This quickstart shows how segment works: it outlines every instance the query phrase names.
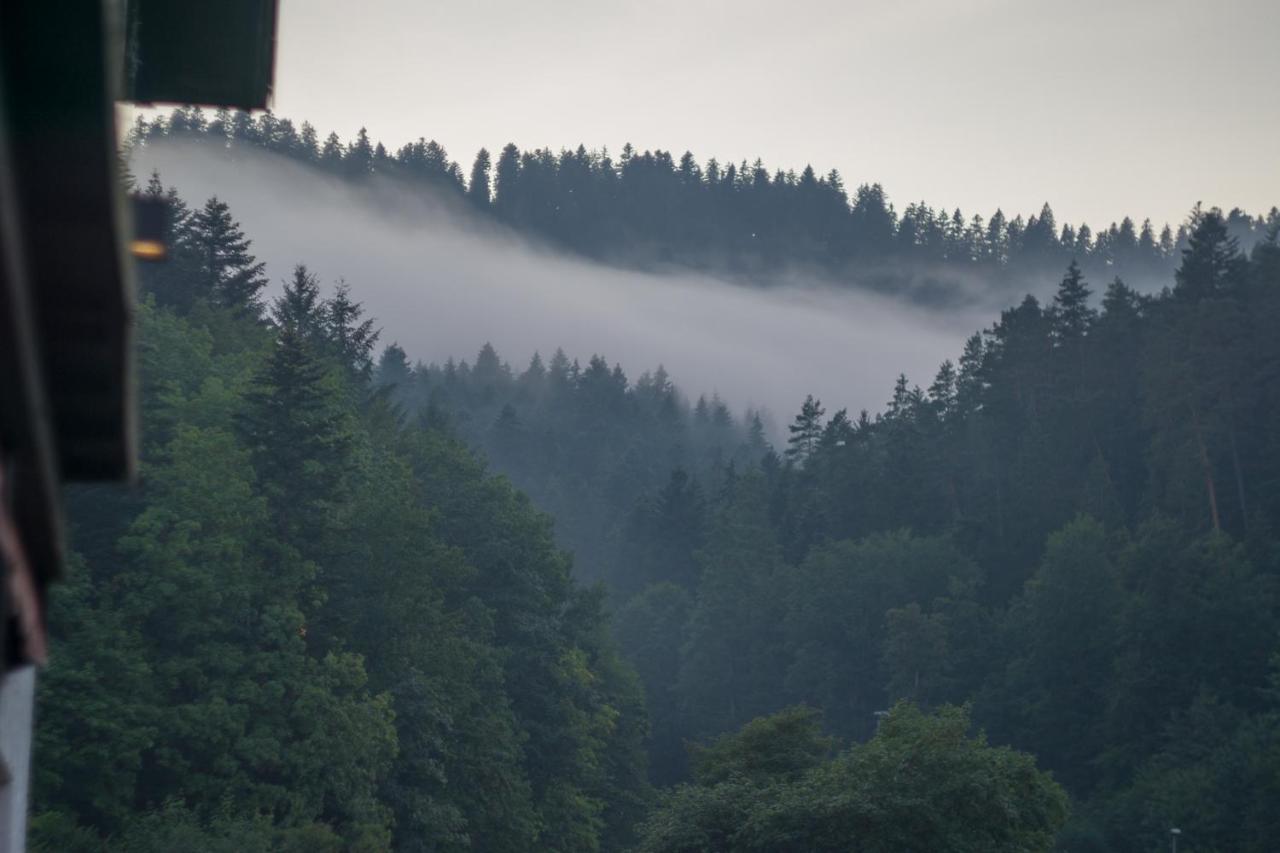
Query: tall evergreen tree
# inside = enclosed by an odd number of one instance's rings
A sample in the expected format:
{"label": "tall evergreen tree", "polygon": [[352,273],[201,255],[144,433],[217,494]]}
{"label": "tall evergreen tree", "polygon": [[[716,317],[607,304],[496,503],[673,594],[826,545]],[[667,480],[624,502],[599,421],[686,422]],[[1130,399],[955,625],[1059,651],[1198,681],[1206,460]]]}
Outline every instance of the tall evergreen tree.
{"label": "tall evergreen tree", "polygon": [[334,376],[315,340],[298,321],[282,322],[271,357],[255,378],[239,421],[240,435],[250,451],[281,538],[306,552],[333,533],[336,507],[344,495],[351,464],[352,424]]}
{"label": "tall evergreen tree", "polygon": [[1060,346],[1079,341],[1087,332],[1096,314],[1089,304],[1091,292],[1076,261],[1072,260],[1054,298],[1050,312],[1050,323],[1055,342]]}
{"label": "tall evergreen tree", "polygon": [[489,152],[482,147],[477,154],[471,171],[467,189],[467,195],[470,200],[479,207],[487,208],[491,201],[490,160]]}
{"label": "tall evergreen tree", "polygon": [[249,253],[251,244],[231,215],[228,205],[215,197],[210,198],[202,208],[192,213],[189,222],[189,239],[192,250],[198,258],[199,270],[197,277],[205,298],[241,313],[256,317],[261,310],[260,292],[267,283],[263,273],[265,266]]}
{"label": "tall evergreen tree", "polygon": [[372,355],[380,331],[374,328],[374,318],[364,318],[361,304],[350,299],[350,288],[344,280],[336,286],[333,296],[324,302],[322,307],[324,331],[340,362],[364,382],[372,376]]}
{"label": "tall evergreen tree", "polygon": [[788,428],[790,435],[786,452],[787,457],[803,463],[816,449],[821,439],[823,426],[822,418],[825,413],[820,402],[808,395],[793,423]]}

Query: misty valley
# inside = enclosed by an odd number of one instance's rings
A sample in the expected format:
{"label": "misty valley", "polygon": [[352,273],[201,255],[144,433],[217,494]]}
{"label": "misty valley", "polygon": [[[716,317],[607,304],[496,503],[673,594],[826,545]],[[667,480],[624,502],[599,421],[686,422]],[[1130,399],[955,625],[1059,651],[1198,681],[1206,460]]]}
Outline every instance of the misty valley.
{"label": "misty valley", "polygon": [[1186,851],[1274,852],[1280,836],[1280,214],[1195,206],[1183,224],[1059,225],[1049,204],[1030,216],[949,212],[918,201],[898,211],[878,183],[847,190],[840,173],[785,172],[653,151],[483,150],[466,170],[425,139],[390,153],[362,132],[349,143],[267,114],[181,109],[136,125],[120,161],[124,181],[169,204],[168,261],[140,268],[136,324],[142,470],[139,487],[79,486],[68,494],[70,566],[50,600],[51,663],[40,679],[29,844],[38,851],[480,851],[1107,853],[1166,850],[1176,825]]}

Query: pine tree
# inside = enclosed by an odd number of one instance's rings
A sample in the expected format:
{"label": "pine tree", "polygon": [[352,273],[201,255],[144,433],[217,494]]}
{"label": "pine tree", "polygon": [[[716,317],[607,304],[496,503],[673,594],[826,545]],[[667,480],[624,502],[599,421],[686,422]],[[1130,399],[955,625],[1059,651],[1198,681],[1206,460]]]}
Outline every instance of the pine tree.
{"label": "pine tree", "polygon": [[947,419],[953,414],[956,408],[957,396],[957,374],[954,366],[950,360],[946,360],[940,367],[933,382],[928,389],[929,401],[940,419]]}
{"label": "pine tree", "polygon": [[261,312],[260,292],[267,283],[263,273],[265,265],[248,252],[251,244],[231,215],[227,204],[214,197],[210,198],[203,207],[190,216],[189,241],[200,267],[197,278],[203,295],[214,302],[237,312],[255,317]]}
{"label": "pine tree", "polygon": [[1072,260],[1064,277],[1054,297],[1053,304],[1049,311],[1051,332],[1057,345],[1062,346],[1082,339],[1096,317],[1096,312],[1089,306],[1090,290],[1076,261]]}
{"label": "pine tree", "polygon": [[355,140],[349,145],[343,160],[345,174],[351,178],[363,178],[372,174],[374,153],[366,128],[360,127]]}
{"label": "pine tree", "polygon": [[238,420],[242,439],[250,449],[255,468],[269,502],[280,538],[307,554],[334,534],[334,509],[344,496],[351,464],[352,428],[340,391],[315,340],[300,321],[287,320],[277,312],[278,330],[274,350],[247,393],[245,408]]}
{"label": "pine tree", "polygon": [[1008,261],[1010,241],[1007,220],[1001,209],[997,209],[988,221],[984,243],[984,253],[987,258],[998,265],[1002,265]]}
{"label": "pine tree", "polygon": [[232,119],[230,133],[232,140],[237,143],[252,144],[259,141],[256,125],[251,115],[247,112],[237,109],[232,112]]}
{"label": "pine tree", "polygon": [[788,458],[802,463],[816,450],[821,439],[823,426],[822,418],[825,413],[820,404],[812,395],[808,395],[793,423],[788,428],[790,434],[786,454]]}
{"label": "pine tree", "polygon": [[207,134],[218,142],[220,145],[225,146],[231,131],[231,114],[228,109],[219,107],[215,112],[214,117],[207,127]]}
{"label": "pine tree", "polygon": [[399,390],[401,394],[408,391],[408,386],[412,380],[412,371],[405,351],[397,342],[393,342],[383,349],[375,374],[375,383],[380,386],[390,386]]}
{"label": "pine tree", "polygon": [[345,151],[337,134],[332,131],[326,139],[320,152],[319,163],[332,173],[337,174],[342,172]]}
{"label": "pine tree", "polygon": [[303,160],[310,163],[318,162],[320,155],[320,148],[315,127],[308,122],[303,122],[299,139],[299,153]]}
{"label": "pine tree", "polygon": [[322,304],[323,325],[326,336],[341,363],[363,382],[368,380],[372,373],[372,352],[380,333],[374,326],[373,318],[364,319],[362,305],[350,299],[350,288],[345,281],[340,281],[335,289],[334,295]]}
{"label": "pine tree", "polygon": [[1201,215],[1188,240],[1187,248],[1183,252],[1182,262],[1176,274],[1175,294],[1194,301],[1217,294],[1238,284],[1243,276],[1244,259],[1239,250],[1238,241],[1229,235],[1226,224],[1220,211],[1215,208]]}
{"label": "pine tree", "polygon": [[494,197],[495,209],[503,216],[509,219],[515,217],[519,204],[520,152],[513,143],[508,143],[502,150],[495,170]]}
{"label": "pine tree", "polygon": [[489,152],[482,147],[477,154],[471,171],[467,189],[467,198],[479,208],[487,208],[491,200],[491,191],[490,172],[491,168]]}
{"label": "pine tree", "polygon": [[318,278],[302,264],[297,264],[294,269],[292,278],[284,283],[281,295],[275,299],[272,308],[272,319],[279,329],[291,329],[317,347],[325,338],[326,325],[325,306],[321,299]]}

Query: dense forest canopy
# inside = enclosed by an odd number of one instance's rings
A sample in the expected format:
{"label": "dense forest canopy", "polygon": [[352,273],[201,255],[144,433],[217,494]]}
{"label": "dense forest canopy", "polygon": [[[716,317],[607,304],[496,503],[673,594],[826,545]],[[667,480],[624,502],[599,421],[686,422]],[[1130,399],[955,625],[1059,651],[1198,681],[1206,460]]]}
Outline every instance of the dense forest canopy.
{"label": "dense forest canopy", "polygon": [[191,211],[173,194],[172,262],[144,270],[138,319],[144,431],[142,488],[125,495],[95,488],[72,496],[78,558],[51,609],[57,656],[42,683],[33,845],[46,850],[351,850],[585,850],[623,847],[646,799],[642,689],[609,638],[600,595],[572,582],[569,557],[553,543],[550,520],[446,431],[400,411],[369,381],[376,331],[347,289],[322,296],[317,279],[300,265],[282,294],[264,311],[262,270],[226,205],[214,199]]}
{"label": "dense forest canopy", "polygon": [[[443,194],[513,227],[589,257],[647,268],[682,266],[727,272],[739,278],[767,282],[782,271],[801,269],[840,282],[944,304],[964,300],[973,285],[1007,296],[1053,280],[1073,257],[1091,277],[1109,279],[1119,274],[1139,290],[1158,289],[1169,278],[1187,242],[1188,228],[1125,217],[1102,228],[1058,222],[1049,204],[1026,215],[998,210],[986,215],[939,208],[918,200],[898,209],[878,182],[847,187],[839,171],[771,171],[762,163],[699,162],[691,152],[639,151],[627,144],[613,157],[606,149],[522,150],[509,143],[495,154],[481,149],[468,170],[453,160],[441,144],[421,138],[390,151],[362,130],[345,144],[334,132],[322,139],[315,127],[272,115],[225,111],[210,115],[191,107],[151,121],[139,117],[130,144],[186,139],[210,140],[229,149],[248,147],[276,152],[330,174],[360,181],[376,176]],[[1228,228],[1247,250],[1280,216],[1274,207],[1268,214],[1254,216],[1235,208],[1226,217]]]}
{"label": "dense forest canopy", "polygon": [[[832,411],[811,396],[775,441],[756,414],[678,387],[662,365],[616,365],[601,354],[552,352],[512,368],[496,340],[473,356],[427,365],[380,333],[359,304],[360,280],[331,285],[301,263],[271,300],[263,267],[226,202],[191,204],[153,175],[139,190],[171,200],[170,263],[143,269],[138,323],[143,419],[143,484],[131,493],[89,488],[72,494],[74,565],[51,605],[54,660],[42,682],[32,844],[43,850],[484,850],[1164,850],[1176,824],[1186,851],[1269,851],[1280,822],[1280,394],[1280,222],[1199,209],[1146,269],[1099,235],[1025,248],[1029,223],[999,225],[1000,256],[933,256],[914,219],[883,205],[883,240],[859,243],[866,222],[833,181],[701,168],[690,185],[665,155],[507,154],[469,180],[431,143],[388,155],[361,138],[347,146],[261,115],[178,113],[138,134],[192,134],[278,147],[337,172],[441,182],[467,203],[593,256],[700,265],[743,254],[740,227],[769,238],[752,265],[962,264],[1009,288],[1054,269],[1053,294],[1017,300],[922,386],[900,376],[881,411]],[[504,181],[543,203],[579,191],[595,201],[565,217],[503,201]],[[1166,276],[1162,290],[1140,292],[1116,274]],[[804,220],[807,192],[826,199],[825,219]],[[666,216],[705,225],[690,244]]]}

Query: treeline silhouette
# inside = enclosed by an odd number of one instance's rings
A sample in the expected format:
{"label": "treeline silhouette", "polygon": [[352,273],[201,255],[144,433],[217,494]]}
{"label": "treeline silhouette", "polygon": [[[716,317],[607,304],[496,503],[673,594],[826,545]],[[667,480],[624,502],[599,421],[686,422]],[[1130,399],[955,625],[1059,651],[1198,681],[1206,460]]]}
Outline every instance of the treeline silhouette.
{"label": "treeline silhouette", "polygon": [[[1050,281],[1074,258],[1088,277],[1105,280],[1119,275],[1140,289],[1171,274],[1187,238],[1187,224],[1172,227],[1126,217],[1103,228],[1059,223],[1048,203],[1028,217],[996,210],[986,217],[912,201],[899,211],[877,182],[849,188],[838,170],[769,171],[762,162],[721,163],[714,158],[700,164],[691,152],[639,151],[627,143],[614,157],[605,149],[521,150],[509,143],[494,156],[482,148],[467,173],[438,142],[419,139],[391,152],[362,129],[346,144],[333,132],[322,140],[314,127],[272,115],[221,111],[210,117],[197,108],[181,108],[166,118],[139,119],[129,140],[135,145],[166,139],[200,138],[231,149],[250,146],[276,152],[355,181],[378,175],[410,186],[432,187],[518,229],[594,259],[649,268],[676,265],[725,272],[766,281],[778,274],[799,269],[849,284],[940,302],[964,300],[975,282],[988,289],[1021,292],[1030,284]],[[1248,249],[1280,215],[1274,207],[1267,216],[1252,216],[1236,208],[1225,217],[1230,232]]]}

